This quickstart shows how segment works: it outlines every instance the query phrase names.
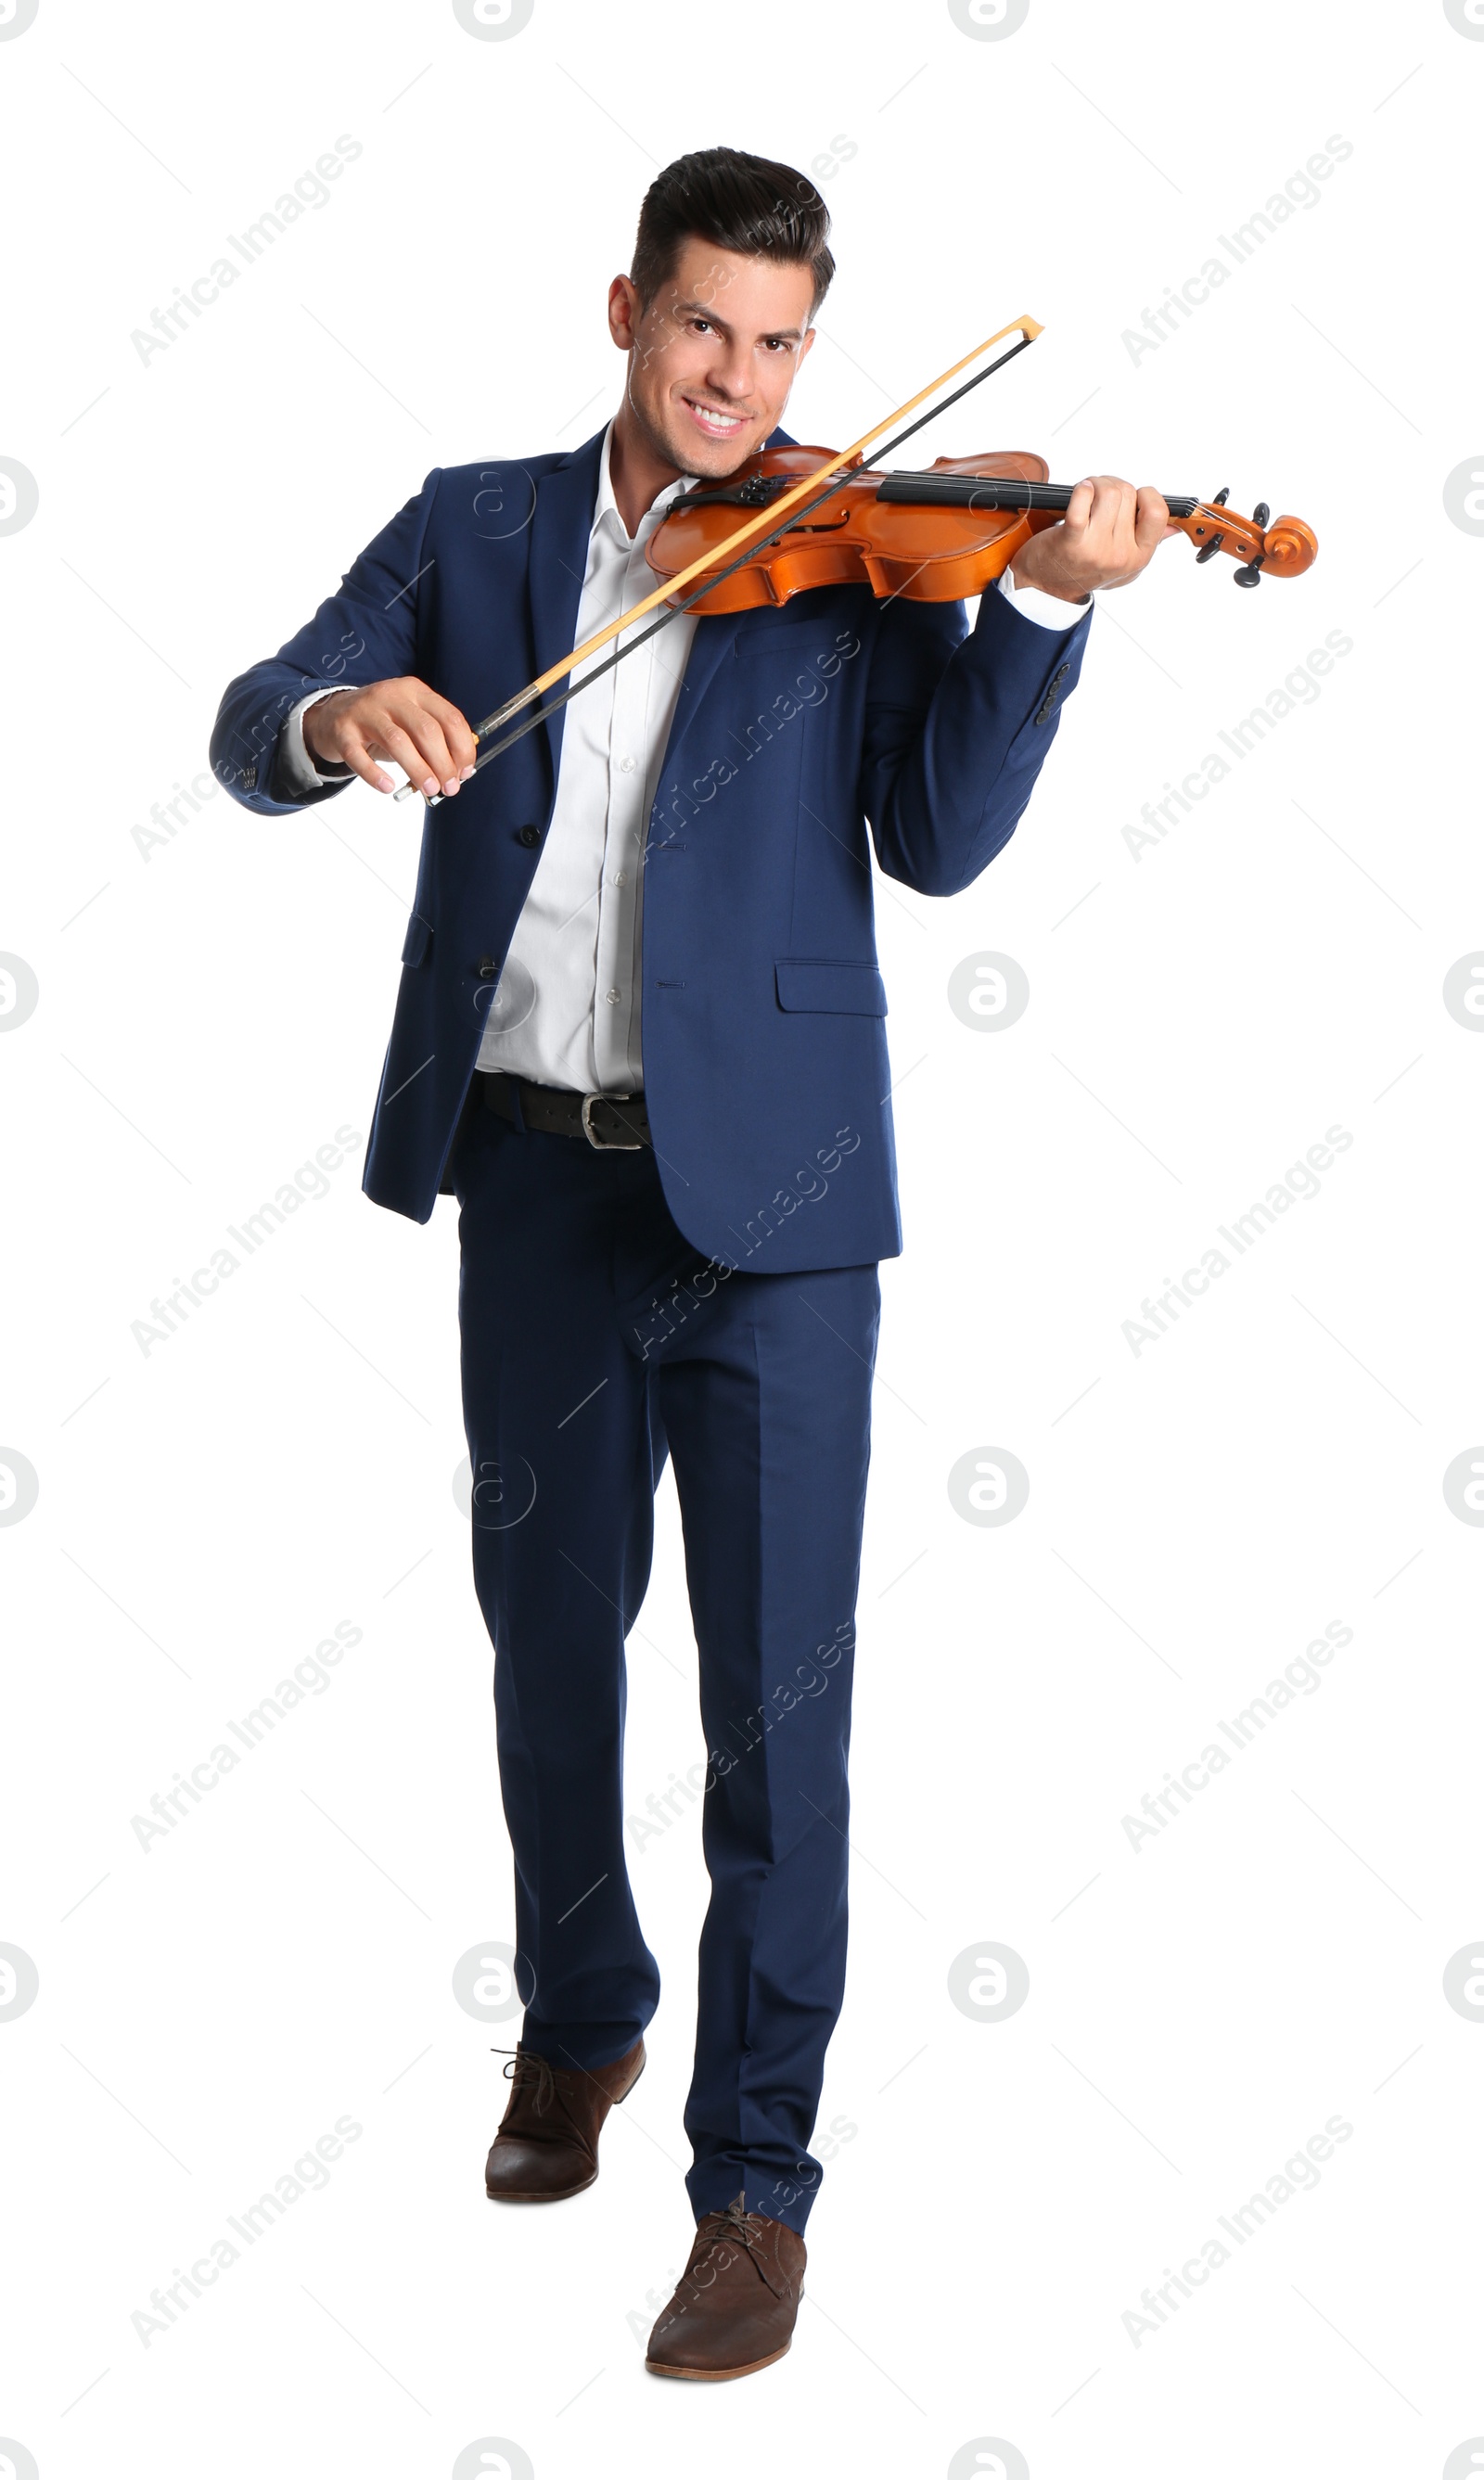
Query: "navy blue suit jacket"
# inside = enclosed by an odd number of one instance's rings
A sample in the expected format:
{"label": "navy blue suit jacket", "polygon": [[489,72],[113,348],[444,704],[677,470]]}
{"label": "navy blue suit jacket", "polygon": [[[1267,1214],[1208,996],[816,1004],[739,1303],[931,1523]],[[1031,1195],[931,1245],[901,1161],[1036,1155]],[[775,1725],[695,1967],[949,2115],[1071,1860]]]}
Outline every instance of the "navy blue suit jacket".
{"label": "navy blue suit jacket", "polygon": [[[880,869],[922,894],[948,895],[969,885],[1000,851],[1022,815],[1081,663],[1087,621],[1061,637],[1019,617],[997,590],[985,594],[972,633],[962,605],[879,602],[866,586],[810,590],[784,605],[698,622],[648,827],[642,930],[643,1091],[669,1210],[689,1242],[713,1259],[765,1274],[869,1262],[900,1251],[883,988],[875,958],[868,825]],[[602,433],[572,454],[437,470],[361,555],[306,627],[225,691],[211,746],[217,778],[250,810],[277,815],[332,795],[288,793],[274,763],[283,717],[309,689],[416,675],[476,720],[572,648],[598,479]],[[376,1201],[426,1222],[443,1186],[488,1006],[552,814],[563,720],[557,714],[426,815],[415,900],[362,1185]]]}

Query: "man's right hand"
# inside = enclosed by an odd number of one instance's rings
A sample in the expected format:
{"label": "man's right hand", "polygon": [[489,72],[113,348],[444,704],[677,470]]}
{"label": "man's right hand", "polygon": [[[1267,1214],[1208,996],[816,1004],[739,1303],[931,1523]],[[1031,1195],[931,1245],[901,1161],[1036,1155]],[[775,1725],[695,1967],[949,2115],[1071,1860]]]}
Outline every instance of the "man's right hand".
{"label": "man's right hand", "polygon": [[312,758],[347,765],[380,793],[391,793],[395,787],[378,762],[394,762],[426,796],[453,796],[472,773],[477,750],[474,736],[460,710],[414,677],[383,681],[367,687],[339,691],[311,705],[302,715],[303,739]]}

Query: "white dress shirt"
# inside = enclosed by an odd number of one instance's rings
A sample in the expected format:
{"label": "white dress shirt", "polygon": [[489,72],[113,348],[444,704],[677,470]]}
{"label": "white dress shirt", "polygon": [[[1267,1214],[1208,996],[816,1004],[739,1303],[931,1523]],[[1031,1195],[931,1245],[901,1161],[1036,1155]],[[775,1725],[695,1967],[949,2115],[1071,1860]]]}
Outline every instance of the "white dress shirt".
{"label": "white dress shirt", "polygon": [[[568,1091],[633,1097],[642,1090],[641,1016],[642,850],[696,620],[680,616],[572,701],[565,710],[555,807],[532,884],[490,1005],[476,1065]],[[654,588],[644,548],[674,499],[691,485],[684,477],[659,493],[631,538],[619,514],[611,482],[612,423],[603,441],[597,497],[573,641],[580,643]],[[308,791],[343,778],[321,775],[303,740],[302,715],[329,688],[313,692],[290,710],[282,735],[281,764],[290,788]],[[1015,583],[1007,571],[998,583],[1027,622],[1059,633],[1075,626],[1087,609]]]}

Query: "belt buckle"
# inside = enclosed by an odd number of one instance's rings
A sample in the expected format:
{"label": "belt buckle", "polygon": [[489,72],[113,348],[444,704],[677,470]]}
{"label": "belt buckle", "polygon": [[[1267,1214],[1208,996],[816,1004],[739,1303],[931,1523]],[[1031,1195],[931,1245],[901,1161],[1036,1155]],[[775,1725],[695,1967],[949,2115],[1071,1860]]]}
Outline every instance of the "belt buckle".
{"label": "belt buckle", "polygon": [[594,1132],[591,1118],[593,1106],[602,1102],[611,1102],[612,1098],[597,1094],[590,1094],[583,1098],[581,1108],[581,1121],[583,1131],[590,1146],[596,1150],[643,1150],[642,1141],[638,1139],[628,1143],[620,1141],[607,1141]]}

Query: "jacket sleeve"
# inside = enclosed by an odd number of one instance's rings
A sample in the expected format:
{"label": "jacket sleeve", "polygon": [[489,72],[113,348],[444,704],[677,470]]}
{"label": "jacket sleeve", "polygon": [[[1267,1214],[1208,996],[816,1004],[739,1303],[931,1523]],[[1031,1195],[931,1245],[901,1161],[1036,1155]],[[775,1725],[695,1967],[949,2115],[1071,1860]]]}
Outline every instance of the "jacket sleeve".
{"label": "jacket sleeve", "polygon": [[982,595],[976,628],[967,633],[962,605],[888,603],[881,612],[868,686],[860,796],[882,871],[924,894],[953,894],[972,883],[1006,842],[1023,814],[1055,732],[1061,700],[1078,681],[1091,616],[1060,634],[1018,614],[1004,595],[993,588]]}
{"label": "jacket sleeve", "polygon": [[285,780],[276,762],[281,727],[292,709],[310,692],[329,686],[360,686],[415,673],[418,637],[418,594],[426,536],[440,476],[435,469],[416,494],[360,555],[334,593],[274,657],[253,666],[229,684],[221,702],[210,744],[211,764],[218,781],[246,807],[264,815],[283,814],[330,798],[351,779],[298,792]]}

